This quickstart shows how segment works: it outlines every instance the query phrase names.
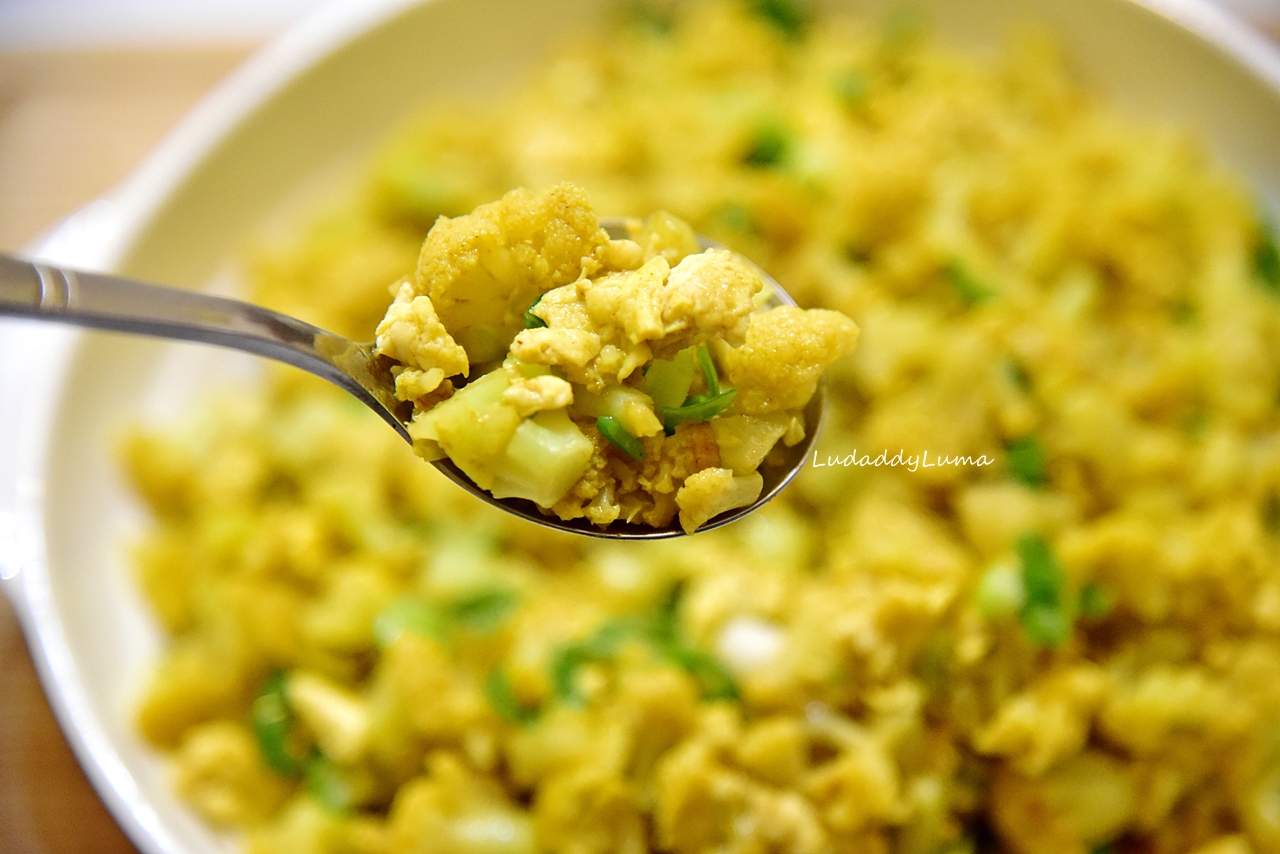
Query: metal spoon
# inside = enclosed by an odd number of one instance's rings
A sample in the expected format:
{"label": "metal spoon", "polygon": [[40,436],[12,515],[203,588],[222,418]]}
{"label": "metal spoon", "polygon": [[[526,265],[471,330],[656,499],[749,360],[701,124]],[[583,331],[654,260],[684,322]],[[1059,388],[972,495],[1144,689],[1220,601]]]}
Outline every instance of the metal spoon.
{"label": "metal spoon", "polygon": [[[412,445],[406,426],[412,413],[412,404],[395,399],[390,359],[375,354],[373,342],[358,343],[281,314],[248,303],[106,275],[71,270],[0,254],[0,315],[32,318],[112,331],[218,345],[288,363],[332,382],[376,412]],[[434,463],[450,480],[492,505],[543,526],[601,538],[640,540],[683,536],[678,524],[657,528],[616,522],[603,529],[583,519],[567,521],[541,511],[534,503],[521,499],[497,499],[476,485],[447,458]],[[765,486],[755,503],[720,514],[697,530],[706,531],[735,521],[776,496],[800,471],[812,447],[825,406],[825,381],[805,410],[806,439],[791,448],[779,447],[783,458],[760,467]],[[762,280],[772,289],[771,304],[796,304],[771,277],[759,270]],[[624,220],[604,220],[603,225],[613,238],[626,237]],[[703,247],[718,245],[701,237]]]}

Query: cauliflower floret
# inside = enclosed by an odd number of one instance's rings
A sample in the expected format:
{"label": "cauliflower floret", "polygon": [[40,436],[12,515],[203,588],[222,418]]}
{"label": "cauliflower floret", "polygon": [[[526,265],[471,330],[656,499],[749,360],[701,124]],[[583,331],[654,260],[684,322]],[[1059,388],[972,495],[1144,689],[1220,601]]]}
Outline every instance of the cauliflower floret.
{"label": "cauliflower floret", "polygon": [[[466,374],[469,369],[467,354],[449,334],[440,320],[430,299],[415,294],[412,283],[404,279],[395,290],[395,299],[376,331],[376,351],[410,368],[397,377],[397,395],[404,399],[413,399],[435,390],[447,376]],[[406,386],[402,394],[401,379],[411,371],[405,379]]]}
{"label": "cauliflower floret", "polygon": [[975,734],[974,743],[979,753],[1009,756],[1018,769],[1028,775],[1040,775],[1054,763],[1079,751],[1086,742],[1090,724],[1108,689],[1106,672],[1092,664],[1065,669],[1038,683],[1031,689],[1004,702],[991,722]]}
{"label": "cauliflower floret", "polygon": [[245,824],[260,820],[271,814],[284,801],[289,789],[286,781],[266,767],[251,733],[241,724],[223,720],[202,724],[189,730],[181,745],[175,766],[175,787],[202,815],[216,824]]}
{"label": "cauliflower floret", "polygon": [[549,850],[577,854],[608,854],[621,851],[639,852],[647,850],[646,829],[639,800],[625,779],[615,772],[587,765],[553,776],[541,786],[535,809],[539,841]]}
{"label": "cauliflower floret", "polygon": [[563,183],[541,194],[517,188],[496,202],[479,207],[469,215],[437,221],[425,241],[413,279],[415,293],[429,297],[445,328],[458,340],[474,363],[500,360],[512,338],[523,328],[523,313],[540,294],[598,271],[610,242],[582,189]]}
{"label": "cauliflower floret", "polygon": [[680,523],[686,533],[692,533],[713,517],[728,510],[749,505],[759,497],[763,486],[763,477],[757,473],[737,477],[730,468],[708,468],[690,475],[676,494],[676,503],[679,508]]}
{"label": "cauliflower floret", "polygon": [[775,789],[761,784],[725,762],[730,750],[713,732],[700,732],[669,751],[659,764],[656,779],[657,802],[654,811],[656,833],[663,850],[692,854],[716,850],[732,852],[775,851],[787,854],[816,854],[831,850],[831,839],[813,803],[796,791]]}
{"label": "cauliflower floret", "polygon": [[565,408],[573,402],[573,386],[566,380],[550,375],[543,375],[527,378],[514,379],[503,394],[502,401],[513,406],[521,418],[526,418],[537,412]]}
{"label": "cauliflower floret", "polygon": [[743,346],[725,351],[722,357],[730,383],[739,390],[733,407],[743,414],[762,415],[782,410],[803,408],[814,393],[820,376],[835,359],[852,351],[858,342],[859,330],[855,323],[836,311],[783,306],[751,316]]}
{"label": "cauliflower floret", "polygon": [[436,752],[427,758],[428,775],[406,782],[400,789],[392,806],[389,820],[393,850],[426,854],[533,854],[537,849],[532,821],[525,812],[510,802],[495,781],[471,771],[454,753]]}

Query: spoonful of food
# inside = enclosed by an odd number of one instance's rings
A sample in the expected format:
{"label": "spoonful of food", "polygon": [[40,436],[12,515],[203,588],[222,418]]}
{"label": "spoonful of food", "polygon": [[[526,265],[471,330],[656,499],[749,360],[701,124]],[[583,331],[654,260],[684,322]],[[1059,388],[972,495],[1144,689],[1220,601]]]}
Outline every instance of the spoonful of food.
{"label": "spoonful of food", "polygon": [[451,480],[494,506],[548,527],[614,539],[659,539],[727,525],[776,496],[800,471],[816,436],[826,399],[821,376],[832,360],[854,348],[858,327],[837,312],[800,309],[778,285],[750,262],[697,236],[687,225],[664,213],[641,220],[599,220],[577,187],[562,185],[539,195],[519,190],[466,216],[439,220],[428,235],[416,270],[392,287],[393,301],[372,342],[355,342],[287,316],[244,302],[0,255],[0,314],[224,346],[288,363],[335,383],[376,412]]}

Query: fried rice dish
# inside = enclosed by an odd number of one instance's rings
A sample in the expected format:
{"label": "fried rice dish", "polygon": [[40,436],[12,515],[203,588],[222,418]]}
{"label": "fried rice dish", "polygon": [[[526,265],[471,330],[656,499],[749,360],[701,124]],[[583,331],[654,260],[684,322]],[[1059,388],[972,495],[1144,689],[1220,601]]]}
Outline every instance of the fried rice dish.
{"label": "fried rice dish", "polygon": [[1187,131],[1129,118],[1078,84],[1051,39],[1030,30],[990,57],[959,53],[910,16],[857,20],[777,0],[712,0],[667,7],[625,6],[604,31],[572,40],[518,89],[486,103],[432,104],[379,152],[356,189],[284,242],[263,242],[246,260],[252,299],[358,340],[370,340],[433,224],[524,188],[579,185],[602,216],[666,211],[767,269],[802,306],[843,313],[862,329],[856,351],[831,363],[826,421],[805,470],[779,498],[735,525],[655,543],[611,543],[551,531],[488,507],[444,479],[371,412],[315,379],[286,368],[169,423],[138,427],[122,447],[123,462],[154,521],[132,549],[138,581],[169,640],[135,714],[140,734],[170,758],[175,788],[196,814],[262,854],[1280,854],[1280,251],[1250,189]]}

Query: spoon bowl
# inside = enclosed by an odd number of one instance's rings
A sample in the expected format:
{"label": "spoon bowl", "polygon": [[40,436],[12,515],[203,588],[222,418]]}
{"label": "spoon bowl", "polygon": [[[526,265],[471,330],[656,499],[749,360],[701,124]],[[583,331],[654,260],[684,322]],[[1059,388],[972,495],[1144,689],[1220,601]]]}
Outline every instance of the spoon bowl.
{"label": "spoon bowl", "polygon": [[[314,374],[347,391],[383,418],[404,439],[412,445],[407,426],[412,413],[412,404],[396,399],[391,359],[376,353],[374,342],[355,342],[304,322],[249,303],[116,277],[67,269],[0,254],[0,316],[16,316],[113,331],[218,345],[284,362]],[[604,528],[581,519],[567,521],[545,512],[528,499],[498,499],[472,482],[450,459],[444,458],[433,463],[451,481],[495,507],[546,527],[599,538],[636,540],[668,538],[685,535],[677,523],[659,528],[615,522]],[[723,513],[699,527],[699,532],[728,524],[771,500],[799,473],[813,445],[825,406],[825,379],[805,409],[806,438],[792,447],[779,446],[780,454],[759,469],[765,483],[755,503]],[[765,271],[753,266],[765,284],[768,306],[795,305],[794,301]],[[605,219],[602,225],[614,239],[627,236],[625,219]],[[704,249],[720,245],[703,237],[698,238]]]}

